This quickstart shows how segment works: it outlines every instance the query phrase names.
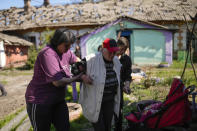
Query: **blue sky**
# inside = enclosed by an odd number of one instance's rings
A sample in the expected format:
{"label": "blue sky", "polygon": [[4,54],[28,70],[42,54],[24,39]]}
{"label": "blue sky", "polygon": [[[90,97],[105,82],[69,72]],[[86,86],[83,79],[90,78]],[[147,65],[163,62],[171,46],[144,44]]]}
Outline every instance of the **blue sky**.
{"label": "blue sky", "polygon": [[[24,7],[24,0],[0,0],[1,4],[0,5],[0,10],[5,9],[7,9],[11,7]],[[52,5],[59,4],[68,4],[74,2],[80,2],[83,0],[50,0],[50,2]],[[42,5],[44,0],[31,0],[31,5],[38,6]]]}

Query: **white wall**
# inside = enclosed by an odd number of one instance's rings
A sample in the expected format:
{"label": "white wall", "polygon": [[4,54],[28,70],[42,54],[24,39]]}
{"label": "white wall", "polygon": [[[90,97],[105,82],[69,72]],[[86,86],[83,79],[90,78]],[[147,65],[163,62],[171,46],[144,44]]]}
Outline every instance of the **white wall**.
{"label": "white wall", "polygon": [[0,66],[1,68],[6,66],[6,56],[4,46],[4,42],[2,41],[0,41]]}

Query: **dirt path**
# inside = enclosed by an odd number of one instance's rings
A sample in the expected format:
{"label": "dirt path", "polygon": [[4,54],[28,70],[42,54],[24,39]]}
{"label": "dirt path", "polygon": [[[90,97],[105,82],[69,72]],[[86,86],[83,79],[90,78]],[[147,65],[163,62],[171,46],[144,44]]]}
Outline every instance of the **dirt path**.
{"label": "dirt path", "polygon": [[31,79],[32,77],[32,71],[25,71],[26,74],[24,76],[24,71],[22,72],[15,72],[19,74],[15,75],[17,74],[13,73],[10,75],[0,75],[0,81],[5,81],[8,83],[5,86],[5,88],[8,94],[7,95],[7,96],[0,97],[0,119],[4,118],[7,115],[11,113],[16,111],[18,109],[25,105],[25,99],[24,97],[27,85]]}

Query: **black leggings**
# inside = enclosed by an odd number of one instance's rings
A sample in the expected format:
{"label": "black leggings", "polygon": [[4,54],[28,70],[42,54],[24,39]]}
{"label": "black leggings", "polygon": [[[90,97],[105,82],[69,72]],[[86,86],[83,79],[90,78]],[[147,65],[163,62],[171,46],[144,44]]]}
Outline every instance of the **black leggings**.
{"label": "black leggings", "polygon": [[55,104],[48,105],[42,104],[37,104],[27,103],[27,112],[31,122],[32,126],[34,130],[35,131],[50,131],[51,123],[53,124],[57,131],[69,131],[69,126],[70,128],[69,121],[69,117],[68,108],[65,101],[62,101],[62,102]]}

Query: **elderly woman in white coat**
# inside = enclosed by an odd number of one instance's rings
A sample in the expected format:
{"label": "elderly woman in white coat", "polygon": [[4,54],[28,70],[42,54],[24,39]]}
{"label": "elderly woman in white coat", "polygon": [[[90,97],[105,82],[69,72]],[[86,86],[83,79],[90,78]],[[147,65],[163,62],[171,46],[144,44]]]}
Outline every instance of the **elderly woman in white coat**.
{"label": "elderly woman in white coat", "polygon": [[111,129],[111,124],[114,112],[117,116],[119,115],[120,97],[120,73],[121,65],[119,60],[115,55],[115,54],[119,49],[115,40],[107,38],[108,39],[105,39],[103,43],[103,47],[101,52],[94,55],[87,56],[85,59],[86,59],[86,72],[87,73],[82,76],[83,84],[81,89],[80,94],[79,102],[82,106],[84,116],[92,123],[95,131],[110,131]]}

